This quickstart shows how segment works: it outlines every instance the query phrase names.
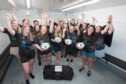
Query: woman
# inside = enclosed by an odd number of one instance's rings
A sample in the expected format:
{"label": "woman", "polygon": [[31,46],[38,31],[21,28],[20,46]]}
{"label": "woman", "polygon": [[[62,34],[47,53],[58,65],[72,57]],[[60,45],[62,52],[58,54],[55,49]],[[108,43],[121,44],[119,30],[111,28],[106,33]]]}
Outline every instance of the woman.
{"label": "woman", "polygon": [[[64,39],[70,39],[72,42],[72,44],[68,45],[66,45],[66,58],[67,56],[66,61],[69,63],[67,64],[72,63],[73,63],[73,59],[76,54],[77,48],[76,50],[76,45],[78,38],[78,31],[76,31],[75,26],[72,25],[71,24],[67,33],[64,29],[64,33],[63,31],[64,34],[63,35]],[[66,33],[65,34],[65,32],[66,32]]]}
{"label": "woman", "polygon": [[30,28],[28,27],[24,27],[22,32],[23,33],[18,35],[19,39],[18,42],[19,40],[19,49],[20,59],[24,72],[26,83],[26,84],[30,84],[29,79],[29,74],[32,79],[36,78],[35,77],[32,73],[34,61],[35,61],[35,51],[32,43],[33,43],[31,39],[30,38]]}
{"label": "woman", "polygon": [[[11,42],[10,54],[14,56],[15,58],[16,56],[16,58],[20,65],[20,59],[18,51],[19,53],[18,49],[19,51],[18,44],[18,39],[17,34],[20,33],[19,30],[18,21],[14,18],[12,19],[14,20],[10,20],[11,14],[6,14],[5,18],[6,16],[5,20],[6,18],[7,26],[9,28],[6,28],[0,27],[0,32],[6,33],[9,37]],[[12,31],[10,30],[10,26],[12,29],[16,34],[14,35]],[[15,14],[12,15],[13,17],[15,17],[13,15]]]}
{"label": "woman", "polygon": [[[80,31],[79,41],[82,42],[84,42],[85,37],[86,39],[88,27],[90,24],[88,23],[83,23],[81,28]],[[80,66],[82,67],[79,69],[80,72],[85,68],[83,67],[86,61],[87,61],[86,56],[81,56],[82,61]],[[82,50],[81,51],[82,53]]]}
{"label": "woman", "polygon": [[32,44],[34,42],[31,41],[30,34],[30,27],[29,26],[23,27],[22,32],[21,34],[16,33],[9,24],[8,22],[8,27],[9,25],[8,29],[11,33],[12,35],[16,35],[18,38],[18,42],[19,50],[20,60],[24,71],[25,81],[26,79],[26,84],[30,84],[29,79],[29,74],[31,78],[35,78],[35,77],[32,73],[33,65],[35,58],[35,53],[34,48]]}
{"label": "woman", "polygon": [[35,61],[35,51],[33,46],[32,41],[30,38],[30,28],[28,27],[24,27],[23,30],[22,34],[19,34],[19,52],[22,65],[23,68],[26,81],[26,84],[30,84],[29,79],[29,74],[32,79],[36,78],[35,77],[32,73],[34,61]]}
{"label": "woman", "polygon": [[90,76],[91,75],[91,71],[94,63],[95,58],[96,60],[95,53],[95,35],[94,37],[95,27],[93,25],[89,25],[87,29],[88,30],[83,31],[83,33],[81,37],[83,37],[84,42],[85,46],[83,50],[82,51],[81,56],[82,54],[82,64],[80,69],[78,70],[81,71],[85,68],[83,66],[87,60],[88,64],[88,69],[87,76]]}
{"label": "woman", "polygon": [[[33,29],[32,36],[33,40],[35,40],[40,32],[41,28],[41,26],[36,23],[36,24]],[[35,51],[37,56],[38,61],[38,65],[41,65],[41,62],[39,53],[37,49],[35,47]]]}
{"label": "woman", "polygon": [[45,50],[41,48],[41,45],[44,43],[49,43],[50,45],[50,40],[47,27],[44,25],[43,25],[39,34],[37,37],[35,42],[37,43],[35,45],[38,50],[41,60],[42,65],[45,66],[51,64],[51,55],[52,57],[51,49],[51,45],[49,49]]}
{"label": "woman", "polygon": [[[62,56],[60,57],[66,57],[66,53],[65,50],[66,46],[64,40],[65,39],[63,39],[62,50]],[[65,33],[68,32],[68,24],[67,23],[63,23],[62,31]],[[63,38],[64,38],[65,37],[61,37]]]}
{"label": "woman", "polygon": [[[55,29],[52,30],[51,35],[52,46],[56,59],[56,64],[59,65],[61,64],[61,58],[62,46],[62,42],[63,41],[59,42],[58,42],[54,39],[58,37],[61,38],[62,41],[62,33],[62,32],[61,28],[58,24]],[[52,29],[52,28],[51,27],[51,29]]]}
{"label": "woman", "polygon": [[105,48],[104,40],[106,35],[109,34],[110,35],[113,31],[112,18],[112,16],[109,16],[107,24],[103,30],[103,27],[99,26],[97,26],[95,30],[95,34],[96,42],[95,41],[96,52],[95,50],[96,57],[101,58],[105,56],[104,48]]}

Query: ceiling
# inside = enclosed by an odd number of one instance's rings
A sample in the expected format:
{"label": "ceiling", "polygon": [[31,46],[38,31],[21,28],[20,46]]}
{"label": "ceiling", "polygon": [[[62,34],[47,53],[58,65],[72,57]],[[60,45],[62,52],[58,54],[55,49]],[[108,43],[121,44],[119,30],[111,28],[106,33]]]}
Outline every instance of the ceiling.
{"label": "ceiling", "polygon": [[[31,8],[29,9],[33,10],[48,11],[61,11],[61,9],[63,6],[73,2],[77,0],[31,0]],[[81,10],[86,9],[84,10],[89,10],[94,9],[106,7],[114,6],[126,4],[126,0],[101,0],[100,2],[87,6],[86,6],[82,8],[78,8]],[[12,0],[15,4],[17,7],[17,9],[23,9],[23,10],[27,9],[26,2],[26,0]],[[8,10],[12,9],[12,5],[6,0],[0,0],[0,10]],[[73,11],[74,10],[70,11],[73,12]]]}

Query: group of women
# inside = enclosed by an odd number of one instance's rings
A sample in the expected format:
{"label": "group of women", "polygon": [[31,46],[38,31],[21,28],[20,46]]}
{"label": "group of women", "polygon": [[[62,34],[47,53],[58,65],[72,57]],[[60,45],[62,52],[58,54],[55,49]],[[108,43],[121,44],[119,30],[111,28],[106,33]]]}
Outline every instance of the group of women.
{"label": "group of women", "polygon": [[[93,65],[96,59],[96,57],[95,52],[100,53],[104,53],[103,49],[105,48],[104,39],[105,35],[109,35],[113,32],[112,17],[113,16],[109,16],[108,19],[107,24],[106,22],[105,26],[98,26],[92,25],[89,23],[83,23],[79,20],[72,19],[71,21],[66,22],[62,21],[62,20],[57,23],[50,19],[46,25],[44,24],[40,24],[39,21],[35,20],[34,20],[32,25],[30,25],[30,21],[27,19],[23,19],[21,24],[20,25],[15,15],[15,11],[14,11],[10,14],[6,14],[6,17],[5,17],[7,24],[7,28],[0,27],[0,32],[7,33],[11,41],[11,45],[10,54],[14,55],[17,59],[20,65],[21,64],[23,69],[26,82],[26,84],[30,84],[29,78],[30,76],[33,80],[35,77],[32,72],[33,68],[33,65],[35,61],[35,56],[37,56],[39,61],[39,65],[41,65],[42,63],[43,66],[50,65],[52,61],[52,56],[55,56],[56,59],[55,62],[56,65],[61,65],[65,63],[61,63],[61,57],[65,56],[64,57],[66,58],[66,62],[69,64],[74,62],[74,57],[76,57],[78,51],[81,52],[80,55],[82,59],[82,60],[79,71],[81,71],[80,72],[84,70],[84,66],[87,61],[88,65],[88,69],[87,76],[90,76]],[[84,47],[80,49],[75,45],[80,42],[84,44]],[[66,39],[72,40],[71,41],[70,45],[66,43]],[[43,44],[46,43],[46,47],[45,45],[46,48],[48,43],[48,48],[44,49],[42,44]],[[11,20],[10,17],[10,16],[13,16]]]}

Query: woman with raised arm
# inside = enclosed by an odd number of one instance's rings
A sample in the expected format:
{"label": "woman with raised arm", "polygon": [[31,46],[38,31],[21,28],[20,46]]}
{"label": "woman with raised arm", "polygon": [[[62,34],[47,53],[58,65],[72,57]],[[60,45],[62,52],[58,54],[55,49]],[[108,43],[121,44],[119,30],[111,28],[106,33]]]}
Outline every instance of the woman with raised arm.
{"label": "woman with raised arm", "polygon": [[[12,10],[13,15],[9,14],[10,13],[6,14],[5,18],[7,23],[7,28],[0,27],[0,32],[6,33],[9,37],[11,42],[10,53],[12,55],[15,57],[16,57],[17,60],[20,64],[20,59],[19,55],[18,51],[19,53],[18,49],[19,51],[18,44],[18,40],[17,33],[21,33],[19,31],[19,27],[18,22],[15,18],[11,18],[11,16],[14,16],[14,12]],[[16,34],[13,34],[12,30],[11,32],[10,30],[10,26],[14,32],[15,31]],[[11,19],[12,19],[12,20],[11,21]]]}
{"label": "woman with raised arm", "polygon": [[[102,26],[97,26],[95,29],[95,33],[96,43],[95,41],[96,52],[95,50],[96,57],[101,58],[103,58],[105,55],[105,49],[104,51],[105,45],[104,40],[106,35],[110,35],[113,31],[112,18],[112,16],[110,16],[109,15],[107,24],[104,29]],[[106,27],[107,26],[109,27]]]}
{"label": "woman with raised arm", "polygon": [[65,51],[66,47],[64,37],[65,37],[65,33],[68,32],[68,26],[69,28],[68,23],[63,23],[63,27],[62,28],[63,33],[62,36],[63,40],[62,49],[63,47],[62,52],[62,56],[60,57],[66,57],[66,49]]}
{"label": "woman with raised arm", "polygon": [[[11,27],[11,23],[9,19],[8,20],[9,16],[6,16],[7,21],[8,31],[9,31],[11,35],[10,36],[12,35],[17,37],[17,41],[19,48],[20,61],[22,65],[26,81],[26,84],[30,84],[29,79],[29,74],[31,78],[34,78],[34,75],[32,73],[33,65],[35,58],[35,53],[32,40],[30,37],[30,27],[28,26],[23,27],[22,32],[22,33],[15,32],[17,31],[15,30],[14,29],[12,25]],[[16,27],[14,28],[16,29]]]}

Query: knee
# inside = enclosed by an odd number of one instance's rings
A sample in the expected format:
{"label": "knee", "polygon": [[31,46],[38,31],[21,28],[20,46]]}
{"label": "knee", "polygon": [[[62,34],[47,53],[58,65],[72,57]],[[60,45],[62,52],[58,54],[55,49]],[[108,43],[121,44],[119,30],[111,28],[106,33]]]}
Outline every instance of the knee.
{"label": "knee", "polygon": [[87,59],[87,58],[88,57],[84,56],[82,57],[85,62]]}

